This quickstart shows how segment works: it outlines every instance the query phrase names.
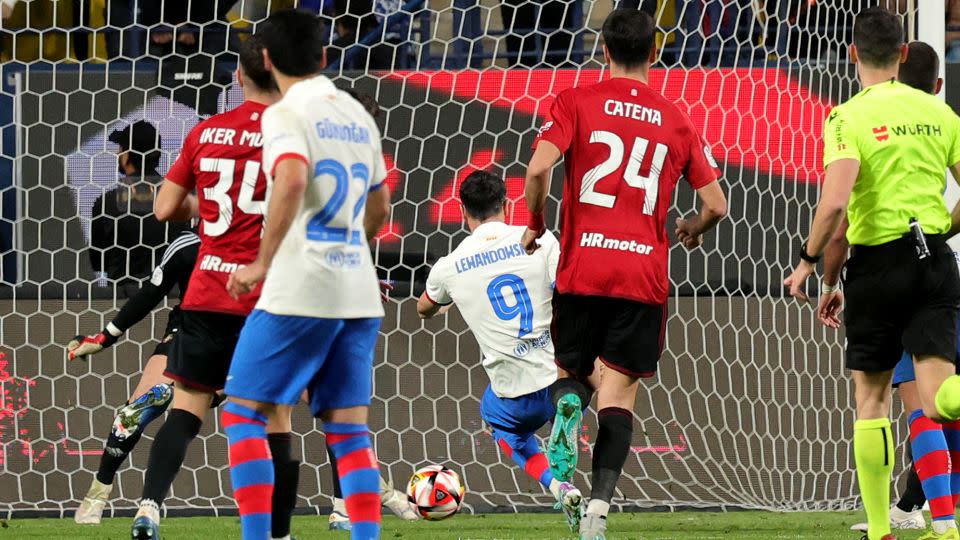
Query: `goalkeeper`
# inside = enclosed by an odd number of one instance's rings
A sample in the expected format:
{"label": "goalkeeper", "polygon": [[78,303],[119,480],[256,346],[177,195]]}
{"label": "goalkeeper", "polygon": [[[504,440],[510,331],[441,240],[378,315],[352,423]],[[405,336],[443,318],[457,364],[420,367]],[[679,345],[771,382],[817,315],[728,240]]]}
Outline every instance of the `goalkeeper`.
{"label": "goalkeeper", "polygon": [[[105,444],[98,470],[85,497],[75,514],[75,521],[80,524],[99,524],[106,504],[109,500],[116,472],[140,439],[144,428],[152,421],[164,412],[172,399],[173,391],[170,380],[163,375],[167,362],[168,349],[180,323],[180,311],[177,305],[170,313],[163,337],[144,367],[138,384],[129,401],[119,410]],[[159,265],[153,272],[151,279],[143,284],[141,289],[125,303],[115,318],[99,333],[89,336],[77,336],[67,346],[69,360],[85,358],[115,344],[125,331],[147,316],[162,301],[176,284],[179,288],[181,302],[186,290],[188,281],[196,261],[200,240],[194,231],[185,231],[168,246]]]}
{"label": "goalkeeper", "polygon": [[[846,364],[855,381],[856,417],[853,445],[858,481],[868,522],[867,540],[891,540],[889,499],[894,450],[889,416],[892,373],[904,350],[913,357],[918,391],[924,416],[940,423],[960,419],[960,376],[955,375],[960,277],[952,250],[946,243],[949,234],[960,230],[960,213],[949,214],[943,198],[946,167],[960,175],[960,119],[942,100],[896,81],[899,65],[907,56],[900,16],[879,8],[869,8],[857,15],[850,52],[864,90],[832,110],[824,126],[824,182],[808,242],[801,246],[799,264],[785,282],[792,296],[805,300],[804,285],[845,214],[849,223],[846,237],[854,251],[846,265],[845,292],[849,301],[846,313]],[[824,283],[818,314],[835,325],[843,302],[836,283]],[[952,519],[924,539],[960,539]]]}

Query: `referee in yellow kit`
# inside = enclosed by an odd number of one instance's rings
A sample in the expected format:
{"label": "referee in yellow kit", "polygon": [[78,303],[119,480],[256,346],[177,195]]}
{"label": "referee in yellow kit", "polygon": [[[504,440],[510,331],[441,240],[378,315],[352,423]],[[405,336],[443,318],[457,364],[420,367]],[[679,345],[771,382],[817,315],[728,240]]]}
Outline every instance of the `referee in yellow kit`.
{"label": "referee in yellow kit", "polygon": [[[867,8],[856,17],[851,53],[863,90],[831,111],[824,127],[824,183],[808,242],[801,247],[799,264],[785,282],[792,296],[806,300],[805,285],[845,213],[849,224],[846,236],[853,253],[846,265],[846,366],[854,375],[857,419],[854,428],[854,452],[860,489],[869,524],[867,540],[890,540],[889,494],[894,452],[889,418],[892,370],[905,350],[913,356],[924,414],[939,422],[960,419],[960,376],[955,375],[958,310],[960,306],[960,274],[946,239],[960,229],[960,212],[949,213],[943,197],[948,166],[960,179],[960,119],[942,100],[896,81],[899,65],[907,55],[900,16],[879,8]],[[822,283],[819,313],[821,319],[837,321],[844,302],[838,283]],[[842,265],[847,253],[828,256],[828,264]],[[951,535],[937,535],[930,538],[958,539],[954,528]]]}

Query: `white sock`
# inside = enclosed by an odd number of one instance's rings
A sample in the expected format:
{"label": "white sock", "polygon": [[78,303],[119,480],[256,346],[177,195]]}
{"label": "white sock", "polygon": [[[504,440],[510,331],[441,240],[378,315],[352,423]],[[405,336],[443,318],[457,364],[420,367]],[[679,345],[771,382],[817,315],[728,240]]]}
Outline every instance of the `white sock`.
{"label": "white sock", "polygon": [[609,514],[610,503],[608,502],[597,499],[591,499],[588,504],[586,513],[591,514],[599,515],[605,517]]}
{"label": "white sock", "polygon": [[344,499],[338,498],[334,498],[333,511],[345,515],[347,515]]}
{"label": "white sock", "polygon": [[956,520],[933,520],[932,523],[932,528],[935,533],[939,535],[947,532],[951,528],[957,528]]}
{"label": "white sock", "polygon": [[156,523],[159,523],[160,519],[159,505],[155,501],[148,499],[142,499],[136,517],[145,516],[147,517]]}
{"label": "white sock", "polygon": [[549,487],[549,491],[553,494],[555,498],[559,497],[560,491],[561,482],[555,479],[551,479],[551,482]]}
{"label": "white sock", "polygon": [[291,540],[291,539],[290,535],[286,535],[286,536],[278,538],[273,538],[270,540]]}

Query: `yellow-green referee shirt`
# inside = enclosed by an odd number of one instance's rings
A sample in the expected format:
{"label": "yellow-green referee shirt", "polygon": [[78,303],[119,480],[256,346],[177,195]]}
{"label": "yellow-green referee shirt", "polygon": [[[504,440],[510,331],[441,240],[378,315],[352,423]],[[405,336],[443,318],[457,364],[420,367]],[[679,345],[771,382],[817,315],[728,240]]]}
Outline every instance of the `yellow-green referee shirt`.
{"label": "yellow-green referee shirt", "polygon": [[960,162],[960,119],[946,103],[934,96],[895,81],[869,86],[831,111],[824,125],[824,167],[839,159],[856,159],[860,164],[859,174],[855,183],[848,207],[849,228],[847,234],[849,242],[856,245],[877,245],[898,239],[909,231],[909,221],[914,216],[929,235],[947,233],[951,226],[951,218],[943,197],[947,167]]}

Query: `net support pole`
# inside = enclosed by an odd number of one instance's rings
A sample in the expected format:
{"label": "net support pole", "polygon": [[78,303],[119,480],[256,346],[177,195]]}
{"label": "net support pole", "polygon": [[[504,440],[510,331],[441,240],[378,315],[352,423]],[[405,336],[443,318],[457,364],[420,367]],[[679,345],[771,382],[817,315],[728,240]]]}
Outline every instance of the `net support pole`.
{"label": "net support pole", "polygon": [[[945,0],[922,0],[917,2],[917,38],[933,47],[940,61],[939,67],[940,77],[945,77],[945,41],[946,37]],[[945,98],[945,93],[942,88],[938,97]]]}

